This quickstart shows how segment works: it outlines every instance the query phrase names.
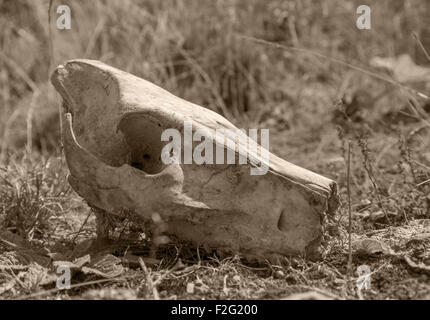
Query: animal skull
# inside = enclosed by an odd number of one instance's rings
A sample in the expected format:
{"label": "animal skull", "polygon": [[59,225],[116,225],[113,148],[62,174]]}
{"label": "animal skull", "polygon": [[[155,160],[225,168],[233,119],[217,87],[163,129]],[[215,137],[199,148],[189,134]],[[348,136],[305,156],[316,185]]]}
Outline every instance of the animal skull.
{"label": "animal skull", "polygon": [[[92,206],[106,213],[97,217],[102,220],[106,215],[119,215],[126,209],[148,221],[155,212],[159,214],[167,226],[166,234],[211,247],[218,248],[253,256],[266,257],[273,254],[288,255],[305,254],[309,257],[317,257],[322,237],[325,214],[334,214],[339,204],[336,182],[292,164],[271,154],[267,163],[269,170],[266,175],[251,175],[250,170],[258,161],[265,162],[260,154],[255,154],[247,164],[164,164],[161,160],[161,152],[164,145],[160,138],[163,131],[172,127],[184,133],[184,121],[192,120],[194,130],[204,130],[214,136],[217,129],[236,129],[236,127],[217,113],[179,98],[151,83],[97,61],[83,60],[72,60],[58,67],[52,75],[52,83],[63,98],[64,114],[63,142],[66,159],[70,170],[69,181],[74,190]],[[227,148],[232,137],[227,136],[214,138],[214,143]],[[235,148],[236,157],[242,156],[240,148]],[[240,143],[233,140],[233,145]]]}

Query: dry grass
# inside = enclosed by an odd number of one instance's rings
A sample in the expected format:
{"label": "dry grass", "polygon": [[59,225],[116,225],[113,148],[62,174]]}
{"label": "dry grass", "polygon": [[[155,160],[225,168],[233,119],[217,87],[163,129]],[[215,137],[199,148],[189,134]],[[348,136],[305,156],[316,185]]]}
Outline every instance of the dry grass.
{"label": "dry grass", "polygon": [[[0,298],[184,298],[247,299],[284,297],[297,292],[316,291],[326,296],[344,298],[429,298],[429,238],[421,235],[429,233],[430,205],[429,102],[415,96],[411,92],[334,61],[338,59],[390,79],[390,75],[368,67],[370,59],[376,56],[396,56],[406,52],[419,64],[429,64],[430,30],[426,22],[430,8],[428,1],[389,0],[369,2],[372,9],[372,31],[359,31],[355,26],[355,9],[359,1],[259,0],[212,1],[190,0],[61,1],[72,8],[72,31],[51,30],[52,54],[49,47],[48,1],[0,0],[0,231]],[[278,263],[253,263],[177,243],[153,251],[143,242],[124,240],[123,234],[129,227],[125,220],[118,229],[117,240],[108,250],[113,253],[105,275],[84,272],[78,265],[73,272],[73,288],[67,291],[55,290],[53,260],[71,260],[87,249],[88,242],[94,235],[94,218],[88,208],[70,189],[66,181],[67,170],[60,151],[57,96],[47,80],[52,67],[71,58],[97,59],[145,78],[188,100],[211,108],[241,127],[262,127],[271,129],[271,149],[286,159],[338,180],[343,203],[347,204],[346,165],[348,141],[352,141],[350,178],[353,240],[369,238],[385,241],[396,253],[365,256],[353,251],[353,270],[365,263],[374,271],[371,291],[358,292],[347,274],[348,250],[348,212],[346,204],[341,208],[336,222],[328,226],[325,241],[326,256],[322,261],[312,262],[299,258],[286,258]],[[241,35],[259,38],[274,45],[244,39]],[[278,45],[309,50],[312,53],[282,48]],[[120,270],[119,276],[108,277],[114,270]],[[57,1],[53,1],[53,24]],[[412,87],[427,94],[422,87]]]}

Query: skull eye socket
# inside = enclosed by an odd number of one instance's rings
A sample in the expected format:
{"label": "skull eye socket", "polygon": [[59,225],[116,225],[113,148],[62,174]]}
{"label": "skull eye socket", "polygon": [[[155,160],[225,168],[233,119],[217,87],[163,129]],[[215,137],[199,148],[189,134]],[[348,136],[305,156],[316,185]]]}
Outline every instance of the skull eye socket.
{"label": "skull eye socket", "polygon": [[121,120],[118,129],[124,134],[125,140],[130,150],[128,163],[132,166],[149,174],[155,174],[161,172],[166,166],[161,160],[161,151],[164,145],[161,139],[162,129],[158,124],[151,121],[144,115],[138,114],[134,114],[126,117]]}

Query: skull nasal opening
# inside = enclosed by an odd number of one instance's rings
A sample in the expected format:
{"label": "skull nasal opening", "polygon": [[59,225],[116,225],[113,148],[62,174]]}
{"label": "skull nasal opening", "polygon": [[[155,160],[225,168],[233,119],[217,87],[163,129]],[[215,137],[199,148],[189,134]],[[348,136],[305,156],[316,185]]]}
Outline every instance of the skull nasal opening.
{"label": "skull nasal opening", "polygon": [[149,174],[155,174],[161,172],[166,166],[161,160],[161,152],[164,144],[161,140],[162,129],[160,125],[149,120],[143,115],[131,115],[123,118],[120,122],[118,128],[124,135],[127,144],[129,149],[128,163],[132,166]]}

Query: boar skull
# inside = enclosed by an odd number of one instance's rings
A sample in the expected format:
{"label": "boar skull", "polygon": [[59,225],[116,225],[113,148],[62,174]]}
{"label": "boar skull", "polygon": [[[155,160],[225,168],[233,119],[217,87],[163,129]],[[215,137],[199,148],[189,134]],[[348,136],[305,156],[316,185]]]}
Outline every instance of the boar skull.
{"label": "boar skull", "polygon": [[[334,213],[339,204],[336,182],[292,164],[270,153],[269,161],[261,158],[260,154],[254,154],[246,164],[166,164],[161,161],[161,152],[165,143],[160,138],[163,131],[172,128],[184,133],[184,121],[192,121],[193,130],[204,130],[214,136],[217,129],[236,129],[236,127],[217,113],[179,98],[151,83],[97,61],[83,60],[72,60],[58,67],[52,75],[52,83],[63,98],[63,141],[65,155],[70,172],[69,181],[74,190],[87,201],[89,205],[104,213],[97,216],[99,225],[98,234],[105,237],[110,226],[104,222],[109,215],[119,216],[125,209],[150,222],[154,213],[158,214],[167,226],[165,233],[186,241],[190,241],[210,247],[263,258],[272,255],[306,255],[310,257],[317,257],[323,233],[324,217]],[[268,172],[264,175],[250,175],[250,168],[255,167],[257,162],[268,164]],[[225,135],[221,140],[218,135],[213,143],[226,147],[230,137]],[[238,147],[234,152],[237,157],[241,156],[241,151]],[[240,143],[233,140],[233,145]]]}

